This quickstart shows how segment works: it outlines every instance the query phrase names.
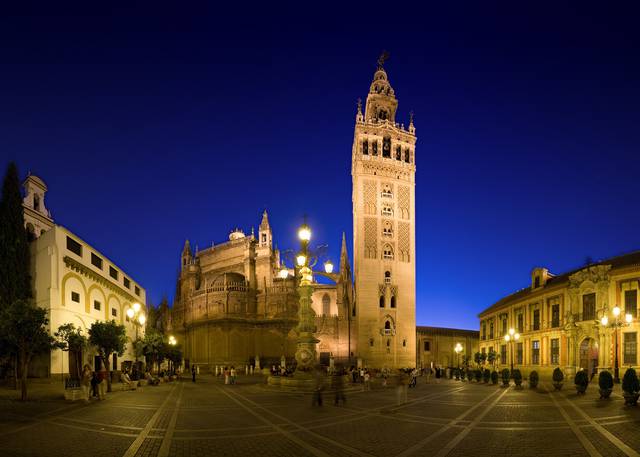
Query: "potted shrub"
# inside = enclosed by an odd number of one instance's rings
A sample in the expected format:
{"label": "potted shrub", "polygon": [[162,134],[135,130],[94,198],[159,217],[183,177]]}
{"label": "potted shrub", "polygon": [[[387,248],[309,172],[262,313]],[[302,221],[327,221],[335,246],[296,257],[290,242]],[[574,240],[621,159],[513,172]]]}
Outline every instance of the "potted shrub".
{"label": "potted shrub", "polygon": [[480,369],[476,369],[474,375],[475,375],[475,379],[478,383],[482,378],[482,371]]}
{"label": "potted shrub", "polygon": [[509,386],[510,374],[509,370],[506,368],[502,370],[501,374],[503,386],[505,387]]}
{"label": "potted shrub", "polygon": [[640,383],[638,380],[637,374],[633,368],[630,368],[626,370],[623,378],[622,385],[623,394],[625,399],[625,405],[636,405],[638,400],[640,388]]}
{"label": "potted shrub", "polygon": [[574,380],[575,387],[578,394],[585,394],[587,387],[589,383],[589,378],[586,370],[579,370],[576,374]]}
{"label": "potted shrub", "polygon": [[491,381],[494,385],[498,383],[499,376],[497,371],[493,370],[491,373]]}
{"label": "potted shrub", "polygon": [[561,390],[561,389],[563,385],[564,375],[562,371],[559,367],[556,367],[553,372],[552,376],[553,384],[556,390]]}
{"label": "potted shrub", "polygon": [[522,383],[522,375],[519,369],[517,369],[517,368],[513,370],[512,375],[516,387],[520,388]]}
{"label": "potted shrub", "polygon": [[488,383],[490,379],[491,374],[489,370],[488,369],[484,369],[483,372],[483,381],[484,383]]}
{"label": "potted shrub", "polygon": [[455,370],[454,368],[454,375],[456,380],[460,380],[460,370],[456,368]]}
{"label": "potted shrub", "polygon": [[539,382],[539,376],[537,372],[535,370],[531,372],[529,376],[529,384],[530,388],[534,389],[538,387],[537,386]]}
{"label": "potted shrub", "polygon": [[465,371],[463,370],[459,370],[460,379],[463,381],[465,380]]}
{"label": "potted shrub", "polygon": [[471,369],[467,369],[466,371],[466,375],[467,379],[471,382],[473,380],[474,376],[474,374],[472,370]]}
{"label": "potted shrub", "polygon": [[599,374],[598,384],[599,382],[600,399],[604,399],[608,398],[611,394],[613,389],[613,377],[609,371],[601,371]]}

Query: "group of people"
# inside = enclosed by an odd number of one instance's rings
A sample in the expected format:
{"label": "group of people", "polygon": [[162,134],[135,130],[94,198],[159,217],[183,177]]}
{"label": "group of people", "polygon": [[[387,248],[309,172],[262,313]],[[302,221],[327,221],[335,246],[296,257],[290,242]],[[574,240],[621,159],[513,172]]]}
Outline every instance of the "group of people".
{"label": "group of people", "polygon": [[100,370],[96,372],[92,370],[89,364],[85,364],[82,371],[80,383],[83,394],[83,400],[87,403],[89,403],[90,399],[96,397],[100,400],[106,399],[107,380],[108,373],[103,364]]}

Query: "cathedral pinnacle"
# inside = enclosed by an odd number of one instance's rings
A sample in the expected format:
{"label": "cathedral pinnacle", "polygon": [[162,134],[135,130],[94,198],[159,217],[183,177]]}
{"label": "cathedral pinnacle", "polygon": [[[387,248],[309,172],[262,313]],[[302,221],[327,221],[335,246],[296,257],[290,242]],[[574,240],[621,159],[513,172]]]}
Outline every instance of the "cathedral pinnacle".
{"label": "cathedral pinnacle", "polygon": [[384,63],[385,61],[389,59],[390,55],[389,54],[386,50],[383,50],[380,56],[377,61],[378,69],[383,69]]}
{"label": "cathedral pinnacle", "polygon": [[363,121],[362,106],[362,102],[361,98],[358,98],[357,101],[357,111],[356,120],[357,122],[361,122]]}
{"label": "cathedral pinnacle", "polygon": [[269,229],[270,226],[269,223],[267,210],[265,209],[263,213],[262,219],[259,227],[261,231],[264,230]]}

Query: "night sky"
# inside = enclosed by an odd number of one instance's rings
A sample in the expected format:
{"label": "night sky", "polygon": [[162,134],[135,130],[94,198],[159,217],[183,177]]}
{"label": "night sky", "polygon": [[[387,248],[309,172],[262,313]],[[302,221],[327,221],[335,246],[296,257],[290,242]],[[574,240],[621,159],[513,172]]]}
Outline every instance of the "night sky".
{"label": "night sky", "polygon": [[587,257],[597,260],[640,248],[639,164],[640,82],[638,11],[591,8],[582,2],[524,7],[513,3],[453,2],[450,10],[436,2],[422,11],[403,3],[353,7],[316,3],[318,10],[303,10],[305,3],[257,8],[236,1],[237,9],[220,10],[216,2],[164,5],[158,2],[117,9],[88,10],[76,5],[65,11],[42,7],[28,11],[0,11],[0,167],[15,159],[23,177],[30,170],[48,183],[47,203],[55,219],[103,252],[147,289],[149,303],[157,304],[164,294],[172,298],[184,238],[204,248],[224,241],[236,225],[249,232],[267,208],[279,248],[295,247],[295,230],[307,213],[317,242],[329,244],[332,257],[337,261],[342,231],[346,231],[352,255],[351,182],[350,165],[357,97],[365,98],[382,48],[392,54],[385,66],[399,101],[397,121],[407,123],[409,110],[414,110],[417,133],[417,323],[477,329],[477,313],[503,296],[529,284],[531,268],[544,265],[557,274],[582,265]]}

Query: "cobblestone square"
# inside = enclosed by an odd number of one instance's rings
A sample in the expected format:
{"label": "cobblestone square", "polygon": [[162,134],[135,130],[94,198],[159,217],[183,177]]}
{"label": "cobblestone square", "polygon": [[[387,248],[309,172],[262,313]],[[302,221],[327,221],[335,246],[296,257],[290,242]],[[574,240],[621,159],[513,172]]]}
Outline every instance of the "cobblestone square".
{"label": "cobblestone square", "polygon": [[570,384],[558,393],[543,382],[537,390],[447,380],[427,385],[422,377],[415,389],[409,389],[408,403],[397,405],[395,388],[377,386],[365,393],[359,384],[348,386],[346,405],[334,406],[331,392],[325,392],[323,407],[312,407],[310,395],[280,391],[267,386],[260,376],[240,378],[238,385],[224,385],[217,377],[201,376],[195,384],[187,381],[110,394],[105,402],[69,403],[51,396],[22,403],[13,399],[13,392],[3,391],[0,397],[0,456],[210,456],[237,456],[241,455],[278,456],[512,456],[639,456],[640,440],[637,425],[640,420],[640,407],[625,407],[618,385],[610,399],[600,401],[596,385],[591,384],[585,396],[578,396]]}

